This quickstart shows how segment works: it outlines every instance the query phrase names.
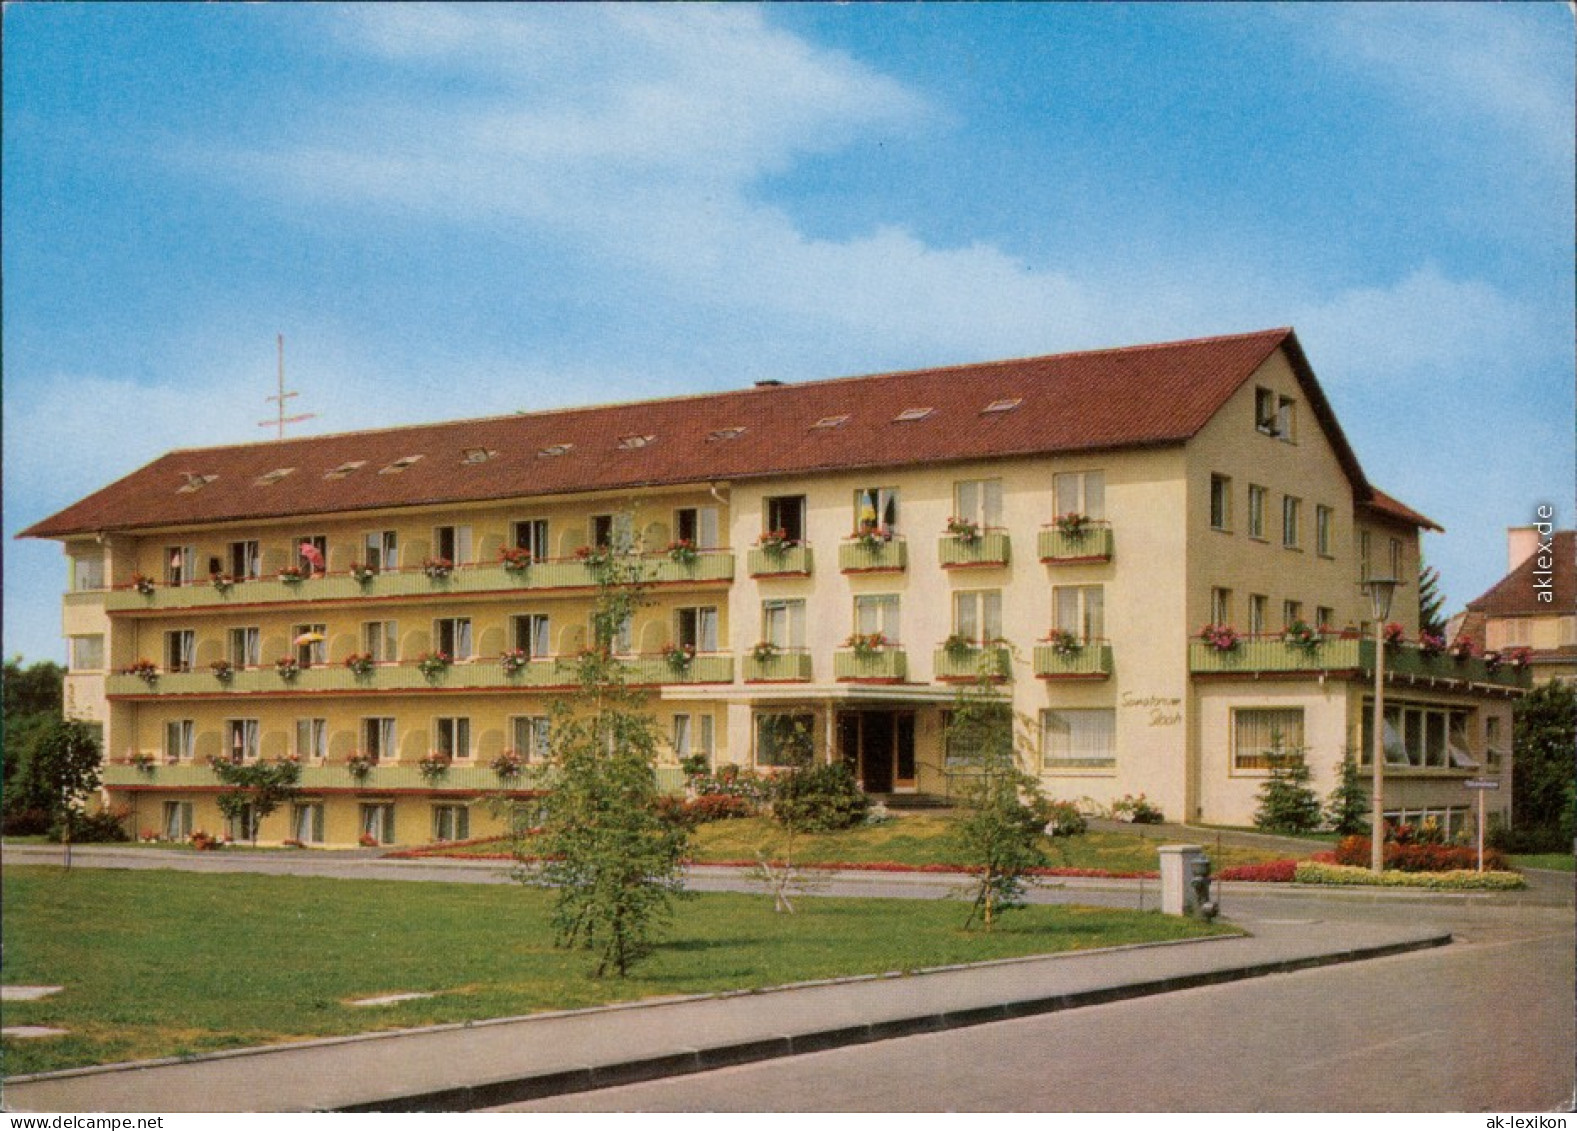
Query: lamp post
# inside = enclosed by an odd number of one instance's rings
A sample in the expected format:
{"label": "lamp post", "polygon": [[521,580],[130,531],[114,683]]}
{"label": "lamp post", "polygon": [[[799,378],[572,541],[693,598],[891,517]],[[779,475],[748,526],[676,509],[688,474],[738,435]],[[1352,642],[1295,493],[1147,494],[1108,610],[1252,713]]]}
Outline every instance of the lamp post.
{"label": "lamp post", "polygon": [[1370,599],[1375,629],[1375,669],[1371,798],[1371,870],[1378,875],[1383,869],[1384,820],[1383,811],[1384,732],[1384,689],[1385,625],[1396,589],[1401,583],[1397,578],[1377,577],[1362,583]]}

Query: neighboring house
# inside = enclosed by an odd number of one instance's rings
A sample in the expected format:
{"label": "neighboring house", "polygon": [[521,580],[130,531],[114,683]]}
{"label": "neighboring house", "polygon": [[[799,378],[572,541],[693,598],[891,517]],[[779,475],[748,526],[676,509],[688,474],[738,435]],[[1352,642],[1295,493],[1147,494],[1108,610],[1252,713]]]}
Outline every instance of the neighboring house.
{"label": "neighboring house", "polygon": [[[103,726],[110,799],[135,806],[134,823],[175,836],[221,828],[209,758],[301,758],[302,799],[262,823],[262,839],[332,844],[456,839],[497,830],[484,798],[502,786],[527,790],[551,740],[547,719],[570,680],[557,661],[585,646],[593,594],[582,547],[627,546],[644,553],[653,587],[618,643],[670,741],[662,781],[679,789],[682,755],[771,770],[784,718],[810,727],[819,757],[847,759],[872,794],[948,796],[970,759],[945,738],[955,692],[985,666],[1026,724],[1022,756],[1052,796],[1104,805],[1140,792],[1173,819],[1249,824],[1274,744],[1305,749],[1322,796],[1333,787],[1344,752],[1365,752],[1374,657],[1362,577],[1418,577],[1419,529],[1437,526],[1368,483],[1290,329],[1223,337],[803,384],[768,382],[737,392],[170,453],[23,533],[62,540],[69,567],[70,710]],[[1525,673],[1389,648],[1387,810],[1460,827],[1469,811],[1468,775],[1510,775],[1511,706]],[[1243,640],[1224,652],[1198,638],[1204,624],[1231,625]],[[1408,641],[1417,639],[1416,602],[1400,599],[1395,614]],[[1302,647],[1281,637],[1298,622],[1328,630]],[[528,764],[518,779],[493,769],[508,754]],[[672,645],[696,652],[677,669],[663,654]],[[433,754],[450,761],[436,777],[419,769]]]}
{"label": "neighboring house", "polygon": [[1534,526],[1508,528],[1508,573],[1499,583],[1467,605],[1466,613],[1454,622],[1455,635],[1469,639],[1479,651],[1529,650],[1534,681],[1553,679],[1577,683],[1577,532],[1565,530],[1542,535]]}

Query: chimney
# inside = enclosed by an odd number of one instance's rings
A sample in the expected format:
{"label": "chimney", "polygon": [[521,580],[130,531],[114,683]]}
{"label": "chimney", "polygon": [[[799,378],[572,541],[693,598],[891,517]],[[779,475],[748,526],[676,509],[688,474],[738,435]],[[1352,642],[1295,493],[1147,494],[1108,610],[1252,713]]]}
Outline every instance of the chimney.
{"label": "chimney", "polygon": [[1507,528],[1508,574],[1516,570],[1519,565],[1533,556],[1538,546],[1538,531],[1532,526]]}
{"label": "chimney", "polygon": [[784,381],[777,379],[764,379],[755,381],[754,387],[760,389],[783,387]]}

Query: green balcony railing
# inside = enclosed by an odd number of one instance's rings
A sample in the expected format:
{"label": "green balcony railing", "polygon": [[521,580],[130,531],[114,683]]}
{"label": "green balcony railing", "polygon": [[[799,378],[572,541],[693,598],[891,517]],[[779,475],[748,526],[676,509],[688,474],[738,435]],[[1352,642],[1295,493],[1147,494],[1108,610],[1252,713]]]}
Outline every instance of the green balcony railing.
{"label": "green balcony railing", "polygon": [[907,677],[907,663],[906,654],[902,649],[885,648],[874,653],[861,655],[850,649],[836,652],[834,658],[834,675],[836,680],[846,682],[903,682]]}
{"label": "green balcony railing", "polygon": [[[527,765],[518,776],[503,779],[486,764],[454,764],[432,778],[423,775],[415,763],[385,762],[372,766],[364,776],[357,777],[344,762],[303,765],[297,788],[304,792],[327,789],[375,792],[382,790],[451,790],[479,792],[539,788],[541,781],[541,768]],[[103,767],[103,784],[108,787],[181,788],[217,787],[221,784],[212,769],[203,762],[171,764],[158,763],[146,770],[122,762]]]}
{"label": "green balcony railing", "polygon": [[753,656],[745,657],[743,663],[743,677],[745,682],[809,682],[812,678],[812,657],[807,651],[780,652],[768,659],[758,659]]}
{"label": "green balcony railing", "polygon": [[936,649],[933,659],[935,678],[940,681],[955,682],[974,680],[982,676],[994,680],[1011,678],[1011,652],[1007,647],[993,646],[986,648],[973,648],[966,651],[944,647]]}
{"label": "green balcony railing", "polygon": [[1113,534],[1109,525],[1097,524],[1086,528],[1084,532],[1076,536],[1064,533],[1055,526],[1043,528],[1038,536],[1038,555],[1042,562],[1067,564],[1111,561],[1113,554]]}
{"label": "green balcony railing", "polygon": [[1034,673],[1038,678],[1049,679],[1076,678],[1093,679],[1110,677],[1112,670],[1112,647],[1104,641],[1089,641],[1073,652],[1060,651],[1051,643],[1040,643],[1035,646],[1033,660]]}
{"label": "green balcony railing", "polygon": [[[106,695],[113,697],[178,696],[240,696],[260,694],[346,692],[390,692],[435,689],[464,691],[571,687],[577,683],[572,657],[533,660],[514,672],[508,672],[496,658],[482,658],[453,664],[427,676],[413,663],[378,665],[361,676],[341,665],[325,664],[303,669],[292,680],[284,680],[272,666],[237,671],[223,683],[211,671],[163,672],[151,683],[136,675],[114,674],[106,678]],[[639,684],[732,683],[734,658],[727,654],[702,654],[682,670],[671,667],[663,656],[640,656],[626,659],[628,681]]]}
{"label": "green balcony railing", "polygon": [[[1222,652],[1199,640],[1190,641],[1190,670],[1196,673],[1317,672],[1350,671],[1372,676],[1375,660],[1374,640],[1351,637],[1326,637],[1312,648],[1292,645],[1276,636],[1242,637],[1234,649]],[[1386,671],[1392,674],[1514,688],[1531,686],[1531,673],[1506,663],[1492,671],[1481,657],[1458,660],[1444,653],[1429,657],[1411,645],[1386,647]]]}
{"label": "green balcony railing", "polygon": [[[213,608],[265,604],[292,604],[429,595],[595,588],[596,580],[586,562],[576,558],[539,561],[519,570],[511,570],[498,563],[458,567],[444,577],[431,577],[420,568],[380,573],[363,582],[346,574],[318,575],[292,583],[270,578],[239,581],[222,591],[208,582],[179,586],[158,586],[146,595],[132,588],[114,589],[103,594],[106,608],[111,612]],[[666,553],[648,554],[641,559],[646,581],[653,584],[727,582],[734,577],[734,553],[730,550],[702,550],[691,563],[674,561]]]}
{"label": "green balcony railing", "polygon": [[939,540],[938,549],[940,565],[944,568],[995,567],[1006,566],[1010,559],[1010,537],[1006,531],[987,530],[979,534],[971,540],[965,541],[956,535],[943,535]]}
{"label": "green balcony railing", "polygon": [[905,570],[907,563],[907,549],[905,540],[897,538],[869,543],[858,540],[846,541],[839,546],[839,567],[841,572],[895,572]]}
{"label": "green balcony railing", "polygon": [[747,557],[748,571],[752,577],[809,577],[813,571],[813,549],[805,543],[798,543],[775,550],[758,546],[751,549]]}

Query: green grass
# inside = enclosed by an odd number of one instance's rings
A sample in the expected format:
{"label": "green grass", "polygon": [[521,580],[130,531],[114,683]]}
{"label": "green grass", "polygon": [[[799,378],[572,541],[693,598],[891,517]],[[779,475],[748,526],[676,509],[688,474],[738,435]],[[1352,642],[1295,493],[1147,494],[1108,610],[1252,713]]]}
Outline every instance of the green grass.
{"label": "green grass", "polygon": [[[41,1001],[5,1003],[5,1025],[47,1025],[68,1029],[69,1037],[0,1043],[7,1075],[310,1038],[579,1007],[657,996],[762,987],[834,976],[904,970],[1013,956],[1190,937],[1232,930],[1158,914],[1060,906],[1033,906],[1011,915],[992,933],[961,930],[968,909],[960,902],[806,898],[797,915],[775,915],[768,895],[714,894],[683,900],[658,952],[627,980],[588,978],[589,955],[553,948],[547,918],[552,893],[509,885],[473,885],[233,874],[6,867],[3,888],[4,982],[63,985],[65,991]],[[438,993],[435,998],[382,1007],[351,1007],[348,999],[413,990]]]}
{"label": "green grass", "polygon": [[[891,863],[912,866],[965,864],[965,858],[951,842],[951,817],[934,814],[909,814],[875,825],[799,838],[795,857],[802,863]],[[1138,828],[1132,832],[1091,832],[1075,837],[1043,841],[1054,866],[1119,872],[1154,871],[1158,866],[1157,845],[1176,839]],[[783,834],[779,827],[764,817],[713,822],[699,827],[694,840],[694,859],[703,863],[756,860],[758,849],[775,856],[782,852]],[[1236,864],[1260,863],[1288,857],[1286,851],[1225,845],[1218,851],[1207,836],[1205,846],[1215,869]],[[453,850],[458,854],[487,854],[508,851],[505,842],[495,842]],[[1311,843],[1306,856],[1324,846]]]}
{"label": "green grass", "polygon": [[1508,862],[1512,867],[1550,870],[1568,872],[1577,871],[1577,858],[1571,854],[1559,853],[1542,853],[1540,854],[1515,854],[1507,857]]}

